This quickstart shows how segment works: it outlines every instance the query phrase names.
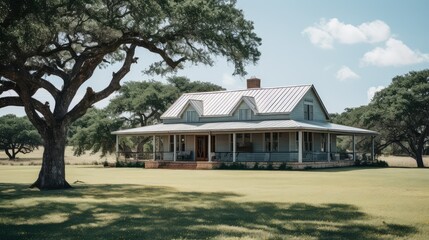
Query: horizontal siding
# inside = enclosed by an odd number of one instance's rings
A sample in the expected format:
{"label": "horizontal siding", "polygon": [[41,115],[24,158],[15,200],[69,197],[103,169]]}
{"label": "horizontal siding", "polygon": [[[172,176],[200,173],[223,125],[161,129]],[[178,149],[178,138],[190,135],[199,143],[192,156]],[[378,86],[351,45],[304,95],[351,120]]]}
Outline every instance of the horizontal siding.
{"label": "horizontal siding", "polygon": [[305,99],[311,99],[313,103],[313,120],[316,121],[327,121],[327,119],[323,108],[321,104],[316,96],[313,91],[308,91],[302,99],[298,103],[290,114],[290,119],[295,120],[304,120],[304,103]]}

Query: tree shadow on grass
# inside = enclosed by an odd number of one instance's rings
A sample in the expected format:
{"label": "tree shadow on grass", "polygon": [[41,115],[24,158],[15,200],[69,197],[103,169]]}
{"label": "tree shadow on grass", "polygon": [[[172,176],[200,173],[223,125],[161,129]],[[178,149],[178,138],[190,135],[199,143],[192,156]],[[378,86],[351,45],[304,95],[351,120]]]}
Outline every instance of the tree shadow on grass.
{"label": "tree shadow on grass", "polygon": [[323,239],[381,239],[401,237],[406,238],[418,231],[414,228],[406,225],[365,223],[372,218],[353,205],[337,204],[310,205],[301,203],[235,202],[231,198],[239,195],[225,192],[206,193],[196,192],[180,192],[172,188],[135,185],[80,185],[71,190],[41,192],[27,189],[25,185],[13,184],[0,184],[0,239],[197,239],[220,238],[286,239],[291,237],[300,238]]}

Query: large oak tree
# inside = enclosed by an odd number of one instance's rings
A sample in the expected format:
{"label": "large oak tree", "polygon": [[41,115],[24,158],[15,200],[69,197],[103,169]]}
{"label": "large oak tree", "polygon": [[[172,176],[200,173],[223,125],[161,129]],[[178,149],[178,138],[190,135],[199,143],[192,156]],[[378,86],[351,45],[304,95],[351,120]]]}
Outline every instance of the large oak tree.
{"label": "large oak tree", "polygon": [[[254,32],[253,23],[245,19],[242,11],[237,9],[233,0],[32,0],[23,1],[7,0],[0,2],[0,107],[11,106],[23,106],[28,117],[44,140],[43,162],[38,178],[32,186],[41,189],[58,189],[70,187],[65,178],[64,154],[68,126],[83,115],[95,103],[105,98],[120,88],[120,82],[137,60],[135,53],[137,48],[143,48],[158,56],[161,60],[152,64],[148,71],[159,73],[182,67],[184,63],[213,65],[212,57],[218,55],[224,57],[235,66],[235,74],[245,74],[245,64],[258,62],[260,54],[258,48],[261,41]],[[120,68],[111,74],[110,79],[96,79],[108,83],[106,88],[96,92],[89,86],[83,97],[76,105],[72,105],[72,101],[76,96],[80,87],[92,78],[95,68],[115,63],[120,63]],[[46,90],[53,98],[54,102],[41,102],[33,96],[40,89]],[[2,93],[13,90],[17,96]],[[62,84],[55,84],[59,79]]]}
{"label": "large oak tree", "polygon": [[369,110],[367,115],[365,121],[377,128],[382,129],[382,134],[386,142],[397,144],[400,148],[410,156],[415,159],[418,167],[424,167],[423,158],[423,153],[425,145],[429,140],[429,70],[423,70],[421,71],[413,71],[403,75],[394,77],[390,85],[376,94],[369,105]]}
{"label": "large oak tree", "polygon": [[[424,147],[429,141],[429,70],[423,70],[421,71],[413,71],[401,76],[396,76],[388,87],[376,93],[371,102],[367,105],[356,108],[348,109],[340,115],[333,116],[333,121],[337,123],[371,129],[381,133],[375,139],[376,154],[380,154],[382,150],[389,146],[397,145],[401,151],[415,159],[418,167],[424,167],[423,158]],[[369,150],[370,145],[370,141],[365,141],[361,144]]]}

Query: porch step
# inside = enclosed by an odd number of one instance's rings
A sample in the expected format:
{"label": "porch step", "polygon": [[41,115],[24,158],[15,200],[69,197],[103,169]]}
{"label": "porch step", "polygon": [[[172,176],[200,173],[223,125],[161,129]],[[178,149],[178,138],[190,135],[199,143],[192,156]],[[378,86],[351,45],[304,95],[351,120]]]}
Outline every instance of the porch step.
{"label": "porch step", "polygon": [[197,163],[195,162],[159,162],[158,168],[167,169],[197,169]]}

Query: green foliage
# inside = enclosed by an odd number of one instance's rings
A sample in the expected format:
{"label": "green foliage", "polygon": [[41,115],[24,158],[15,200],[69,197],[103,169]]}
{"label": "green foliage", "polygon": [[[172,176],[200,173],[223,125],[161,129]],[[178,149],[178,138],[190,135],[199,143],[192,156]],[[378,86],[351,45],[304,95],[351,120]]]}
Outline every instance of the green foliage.
{"label": "green foliage", "polygon": [[116,161],[116,165],[114,166],[118,167],[135,168],[143,168],[145,167],[145,163],[141,161]]}
{"label": "green foliage", "polygon": [[70,133],[69,144],[74,147],[74,154],[78,156],[85,153],[85,151],[90,150],[94,153],[101,151],[101,158],[108,154],[114,153],[116,137],[110,133],[120,128],[123,124],[124,120],[117,118],[112,118],[108,112],[94,108],[92,108],[81,118],[74,123],[70,128]]}
{"label": "green foliage", "polygon": [[32,152],[35,149],[42,144],[42,140],[39,134],[28,119],[27,117],[17,117],[12,114],[11,114],[0,117],[0,149],[5,151],[10,159],[15,159],[17,154],[20,153],[24,154]]}
{"label": "green foliage", "polygon": [[[136,49],[145,49],[144,53],[155,55],[156,62],[149,63],[148,69],[144,69],[146,73],[161,74],[183,68],[185,63],[212,65],[214,57],[222,57],[234,65],[234,74],[246,75],[245,66],[258,61],[261,55],[258,49],[262,41],[254,32],[253,23],[245,19],[242,11],[236,8],[236,1],[212,0],[179,0],[157,1],[129,0],[125,1],[99,0],[29,0],[23,1],[5,0],[0,2],[0,108],[8,106],[18,106],[25,107],[27,115],[44,140],[45,150],[43,167],[34,186],[44,189],[57,189],[70,186],[65,179],[65,172],[56,170],[64,168],[64,156],[57,151],[64,151],[66,142],[68,127],[87,112],[94,104],[120,89],[122,80],[137,62]],[[110,77],[96,84],[107,87],[95,90],[91,87],[86,85],[97,68],[101,68],[121,62]],[[32,96],[39,90],[46,91],[55,102],[42,102]],[[86,86],[86,93],[79,99],[81,86]],[[13,91],[16,95],[2,95],[9,91]],[[92,141],[92,137],[84,141],[86,146]],[[77,104],[72,104],[72,100],[79,100]]]}
{"label": "green foliage", "polygon": [[429,140],[429,69],[417,72],[411,72],[402,76],[395,77],[390,85],[375,95],[373,101],[369,104],[370,109],[369,113],[365,121],[383,130],[382,133],[387,142],[395,143],[410,156],[416,160],[419,167],[423,167],[422,155],[425,145]]}
{"label": "green foliage", "polygon": [[355,160],[355,166],[372,167],[388,167],[388,163],[384,161],[380,160],[375,161]]}
{"label": "green foliage", "polygon": [[244,170],[248,169],[246,165],[242,163],[234,162],[231,164],[222,163],[219,168],[219,169],[230,170]]}
{"label": "green foliage", "polygon": [[139,82],[135,81],[125,83],[119,91],[117,96],[112,99],[106,109],[113,114],[125,116],[131,126],[144,126],[152,124],[154,122],[159,122],[162,114],[179,96],[177,89],[170,85],[154,81],[147,81]]}
{"label": "green foliage", "polygon": [[[376,94],[369,105],[351,109],[348,109],[343,113],[339,115],[332,115],[332,121],[336,123],[375,130],[381,134],[375,138],[375,153],[380,154],[382,150],[388,147],[392,151],[405,153],[416,160],[419,167],[423,167],[422,155],[425,145],[429,140],[429,70],[423,70],[395,77],[390,85]],[[368,150],[371,148],[369,139],[358,143],[363,148]],[[340,149],[342,144],[346,145],[350,143],[345,142],[339,144]],[[394,150],[399,147],[400,151]]]}
{"label": "green foliage", "polygon": [[[121,128],[127,128],[151,125],[160,122],[160,117],[177,98],[184,92],[223,90],[220,86],[211,83],[201,82],[194,82],[185,77],[170,77],[167,84],[155,81],[144,81],[140,82],[134,81],[126,82],[119,91],[117,96],[112,99],[105,110],[90,109],[85,116],[75,122],[71,127],[69,133],[69,143],[74,147],[76,155],[82,155],[85,151],[90,150],[94,153],[101,151],[101,156],[115,151],[115,136],[110,133]],[[138,151],[144,151],[144,147],[148,145],[151,138],[145,137],[138,138],[136,137],[127,139],[121,136],[119,148],[123,151],[130,151],[135,146],[139,147]]]}
{"label": "green foliage", "polygon": [[[136,0],[120,1],[100,0],[78,0],[68,1],[64,0],[48,1],[33,0],[23,1],[7,0],[0,5],[3,20],[1,26],[0,59],[9,61],[19,59],[22,53],[30,56],[46,48],[54,48],[50,46],[53,36],[67,42],[66,34],[76,41],[75,50],[79,53],[85,53],[89,46],[98,46],[115,42],[139,45],[161,55],[164,59],[153,64],[149,70],[158,73],[164,72],[169,64],[166,58],[183,58],[178,64],[186,60],[192,63],[214,64],[211,55],[221,55],[234,64],[236,74],[245,74],[244,66],[249,62],[254,63],[259,59],[260,54],[257,48],[262,42],[253,31],[253,23],[244,19],[243,12],[235,8],[235,1],[211,0],[196,0],[146,1]],[[123,59],[124,55],[115,48],[106,53],[110,62],[114,62]],[[60,51],[54,55],[64,58],[74,57],[67,51]],[[33,59],[39,61],[42,59]]]}
{"label": "green foliage", "polygon": [[[344,112],[340,114],[331,114],[331,120],[333,123],[367,129],[371,129],[380,133],[381,129],[375,127],[371,122],[366,120],[368,116],[370,110],[370,106],[364,105],[366,106],[362,106],[354,108],[346,108]],[[337,148],[338,152],[345,152],[352,147],[352,138],[347,136],[346,137],[338,136],[337,141]],[[372,145],[371,138],[366,137],[361,139],[357,139],[356,145],[356,149],[360,149],[365,152],[371,152]],[[380,154],[382,150],[386,147],[383,143],[383,139],[379,138],[375,138],[375,154]]]}
{"label": "green foliage", "polygon": [[260,163],[256,162],[253,167],[254,170],[258,170],[260,167],[259,168],[259,164]]}
{"label": "green foliage", "polygon": [[180,76],[173,76],[175,77],[170,77],[166,80],[181,93],[203,92],[226,90],[222,88],[222,87],[215,84],[209,82],[195,81],[189,81],[191,80],[186,77]]}

